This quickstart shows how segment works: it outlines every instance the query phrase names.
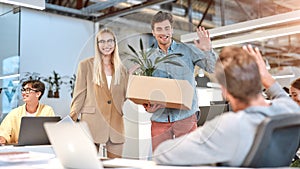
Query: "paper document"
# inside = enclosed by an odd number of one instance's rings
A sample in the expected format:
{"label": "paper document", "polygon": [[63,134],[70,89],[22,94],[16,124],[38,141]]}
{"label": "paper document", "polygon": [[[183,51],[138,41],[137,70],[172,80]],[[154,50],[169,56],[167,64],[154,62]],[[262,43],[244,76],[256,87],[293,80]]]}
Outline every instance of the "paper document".
{"label": "paper document", "polygon": [[0,152],[0,163],[11,163],[28,162],[35,162],[39,161],[48,160],[54,158],[55,156],[54,154],[44,153],[35,152],[27,151],[20,151],[22,152],[17,151],[13,151],[11,152]]}

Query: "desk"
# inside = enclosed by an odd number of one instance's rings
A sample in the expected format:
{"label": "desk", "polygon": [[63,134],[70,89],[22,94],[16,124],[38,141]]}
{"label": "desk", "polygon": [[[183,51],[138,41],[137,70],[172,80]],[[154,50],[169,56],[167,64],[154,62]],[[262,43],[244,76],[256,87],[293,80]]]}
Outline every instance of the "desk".
{"label": "desk", "polygon": [[[6,146],[1,146],[0,149],[0,153],[7,152],[22,152],[26,151],[38,153],[46,153],[52,155],[49,159],[38,161],[27,161],[15,163],[6,163],[0,162],[0,169],[21,169],[19,168],[26,169],[64,169],[64,167],[60,164],[59,160],[55,157],[51,145],[42,145],[40,146]],[[104,166],[108,166],[109,163],[111,167],[111,165],[114,164],[129,164],[133,166],[131,167],[126,167],[128,168],[132,168],[153,169],[194,169],[198,168],[205,169],[214,169],[218,168],[227,169],[238,169],[240,168],[228,167],[224,167],[202,166],[193,167],[183,166],[164,166],[156,165],[150,161],[140,160],[112,159],[112,160],[105,162],[106,161],[103,162]],[[284,167],[282,168],[276,168],[279,169],[289,169],[289,167]],[[247,168],[242,168],[245,169]]]}
{"label": "desk", "polygon": [[19,152],[31,152],[35,154],[36,155],[43,155],[43,156],[36,159],[40,159],[35,161],[36,157],[22,161],[18,160],[18,162],[1,162],[0,160],[0,169],[4,168],[7,169],[21,168],[26,169],[34,168],[37,169],[37,168],[44,169],[54,169],[52,168],[59,169],[63,169],[63,166],[62,166],[57,158],[55,158],[54,152],[51,146],[51,145],[28,146],[15,146],[10,145],[6,146],[0,146],[0,153]]}
{"label": "desk", "polygon": [[4,152],[19,151],[31,151],[43,153],[47,153],[54,154],[54,152],[51,145],[46,145],[30,146],[16,146],[9,145],[5,146],[0,146],[0,152]]}

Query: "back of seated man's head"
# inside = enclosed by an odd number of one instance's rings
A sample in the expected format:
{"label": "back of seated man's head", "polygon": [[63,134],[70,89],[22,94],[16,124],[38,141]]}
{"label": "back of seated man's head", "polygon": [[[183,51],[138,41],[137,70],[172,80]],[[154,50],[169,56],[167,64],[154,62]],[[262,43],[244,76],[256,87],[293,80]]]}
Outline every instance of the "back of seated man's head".
{"label": "back of seated man's head", "polygon": [[232,95],[235,98],[247,104],[250,100],[255,99],[261,92],[262,86],[259,71],[259,69],[254,56],[251,55],[245,51],[240,47],[231,46],[229,47],[224,47],[221,52],[215,68],[215,76],[219,84],[226,88],[228,93]]}

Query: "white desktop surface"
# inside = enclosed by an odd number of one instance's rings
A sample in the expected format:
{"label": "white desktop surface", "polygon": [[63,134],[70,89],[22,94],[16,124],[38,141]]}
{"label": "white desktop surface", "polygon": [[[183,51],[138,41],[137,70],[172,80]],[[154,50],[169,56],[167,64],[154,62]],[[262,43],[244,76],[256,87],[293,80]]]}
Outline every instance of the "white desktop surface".
{"label": "white desktop surface", "polygon": [[[53,149],[52,149],[51,145],[42,145],[40,146],[0,146],[0,153],[7,152],[30,152],[37,153],[46,154],[50,155],[48,159],[43,160],[31,161],[33,160],[29,161],[24,160],[23,162],[0,162],[0,169],[21,169],[19,168],[26,169],[64,169],[64,168],[59,161],[54,155]],[[225,167],[203,166],[198,166],[194,167],[184,166],[171,166],[155,165],[152,161],[124,159],[113,159],[102,163],[106,166],[105,164],[110,164],[111,168],[113,164],[114,164],[118,165],[123,164],[129,168],[155,169],[191,169],[195,168],[208,169],[214,169],[218,168],[227,169],[237,169],[239,168],[229,167]],[[287,169],[290,167],[284,167],[282,168],[276,168],[279,169]],[[145,166],[141,165],[144,161]],[[242,168],[245,169],[247,168]]]}
{"label": "white desktop surface", "polygon": [[34,153],[35,157],[34,155],[32,159],[25,158],[27,159],[23,161],[22,160],[8,161],[1,161],[0,159],[0,169],[4,168],[7,169],[12,169],[17,168],[28,169],[32,168],[37,169],[63,169],[63,167],[55,156],[52,148],[51,145],[28,146],[15,146],[9,145],[7,146],[0,146],[0,153],[11,152],[30,152]]}
{"label": "white desktop surface", "polygon": [[47,153],[54,154],[54,152],[51,145],[45,145],[29,146],[19,146],[8,145],[4,146],[0,146],[0,152],[4,152],[19,151],[32,151],[36,152]]}

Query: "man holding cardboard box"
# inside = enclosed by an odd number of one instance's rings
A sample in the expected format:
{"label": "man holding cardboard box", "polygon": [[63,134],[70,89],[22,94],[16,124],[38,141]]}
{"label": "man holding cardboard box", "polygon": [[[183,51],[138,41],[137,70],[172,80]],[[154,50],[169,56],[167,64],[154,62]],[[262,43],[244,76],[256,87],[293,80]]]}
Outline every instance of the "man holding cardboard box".
{"label": "man holding cardboard box", "polygon": [[189,133],[197,128],[197,118],[195,113],[199,111],[194,75],[194,67],[196,65],[208,72],[213,72],[217,57],[217,56],[212,49],[209,34],[209,32],[202,27],[197,28],[198,40],[194,40],[194,45],[179,43],[172,40],[173,26],[173,17],[170,13],[159,11],[153,18],[151,23],[152,33],[157,42],[156,45],[160,54],[153,57],[160,57],[175,53],[181,53],[183,57],[174,57],[174,61],[178,62],[183,66],[175,66],[171,64],[164,63],[159,65],[153,73],[153,76],[181,80],[187,80],[193,88],[194,92],[191,109],[187,110],[170,108],[165,108],[165,106],[160,104],[152,104],[144,105],[147,112],[152,113],[151,122],[152,150],[154,151],[157,146],[162,142],[168,139],[171,139]]}

